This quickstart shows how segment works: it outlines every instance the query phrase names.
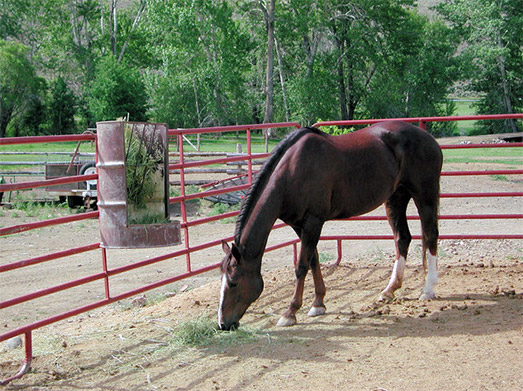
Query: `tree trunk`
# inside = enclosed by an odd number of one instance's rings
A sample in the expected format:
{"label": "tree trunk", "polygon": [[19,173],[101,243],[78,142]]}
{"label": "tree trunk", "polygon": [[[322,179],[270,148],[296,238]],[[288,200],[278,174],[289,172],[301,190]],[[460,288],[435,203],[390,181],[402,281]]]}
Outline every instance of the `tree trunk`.
{"label": "tree trunk", "polygon": [[283,61],[282,57],[281,48],[279,44],[279,41],[275,38],[276,51],[277,55],[278,64],[280,80],[280,85],[281,83],[283,101],[285,113],[285,118],[286,122],[289,122],[290,114],[290,113],[287,101],[287,96],[285,82],[283,67]]}
{"label": "tree trunk", "polygon": [[333,31],[336,44],[338,51],[337,71],[338,75],[338,88],[340,108],[341,118],[342,120],[346,120],[350,119],[347,110],[347,101],[345,79],[345,74],[344,69],[343,62],[345,47],[344,39],[337,36],[337,30],[335,22],[333,25]]}
{"label": "tree trunk", "polygon": [[[504,59],[501,54],[498,58],[498,64],[500,71],[501,75],[501,79],[503,91],[503,95],[508,115],[509,114],[513,114],[513,110],[507,78],[505,64]],[[512,132],[516,133],[518,130],[514,119],[508,119],[509,126],[511,127]],[[501,44],[502,46],[501,38],[498,32],[498,43],[501,48]]]}
{"label": "tree trunk", "polygon": [[0,120],[0,138],[4,138],[6,135],[6,130],[8,123],[2,117]]}
{"label": "tree trunk", "polygon": [[313,75],[314,63],[317,46],[316,42],[313,37],[313,41],[311,44],[311,40],[308,35],[304,34],[303,37],[303,43],[305,54],[305,59],[307,67],[306,79],[310,79]]}
{"label": "tree trunk", "polygon": [[111,19],[112,25],[110,38],[111,46],[111,50],[114,56],[116,56],[117,52],[116,44],[117,26],[117,10],[116,8],[117,4],[117,0],[112,0],[111,7]]}
{"label": "tree trunk", "polygon": [[[193,84],[193,88],[195,100],[195,106],[197,114],[198,122],[198,126],[201,127],[202,125],[201,115],[199,105],[198,93],[197,88],[195,77],[194,76],[192,80]],[[200,137],[201,133],[197,133],[197,150],[199,153],[200,149],[200,145],[201,141]]]}
{"label": "tree trunk", "polygon": [[[273,105],[274,85],[273,81],[274,73],[274,24],[275,0],[269,0],[268,7],[265,7],[261,2],[259,3],[265,18],[267,30],[267,51],[266,74],[266,99],[265,106],[264,123],[269,123],[273,122]],[[272,132],[271,128],[264,131],[266,137],[270,137]]]}
{"label": "tree trunk", "polygon": [[130,30],[129,35],[127,39],[121,49],[120,53],[118,57],[118,63],[120,63],[130,40],[133,32],[136,26],[139,22],[143,13],[145,10],[146,6],[146,2],[142,0],[138,11],[136,15]]}
{"label": "tree trunk", "polygon": [[352,64],[349,64],[348,77],[348,120],[353,120],[357,104],[357,100],[355,95],[354,92],[354,80],[353,75]]}

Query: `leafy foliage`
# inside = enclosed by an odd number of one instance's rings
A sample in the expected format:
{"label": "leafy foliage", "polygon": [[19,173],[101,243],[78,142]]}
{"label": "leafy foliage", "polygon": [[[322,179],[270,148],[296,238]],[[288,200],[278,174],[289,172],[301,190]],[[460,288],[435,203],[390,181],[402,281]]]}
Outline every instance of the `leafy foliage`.
{"label": "leafy foliage", "polygon": [[[6,100],[32,102],[32,109],[47,114],[46,125],[25,122],[19,117],[16,128],[12,123],[13,133],[70,132],[76,126],[71,120],[76,114],[76,125],[130,115],[132,120],[150,120],[168,123],[170,127],[191,127],[262,122],[266,116],[264,102],[272,101],[273,118],[277,123],[288,119],[308,125],[318,118],[337,119],[447,115],[453,114],[455,106],[446,99],[457,80],[466,86],[463,93],[480,93],[479,113],[520,112],[523,108],[521,33],[523,21],[520,0],[452,0],[441,2],[437,9],[443,20],[435,12],[430,19],[418,14],[414,0],[352,0],[275,0],[275,17],[268,18],[268,0],[134,0],[123,2],[91,0],[0,0],[0,39],[9,40],[0,49],[22,43],[25,47],[0,59],[2,65],[19,56],[26,58],[13,67],[7,65],[6,72],[21,81],[20,95],[32,96],[30,100],[1,91],[0,137],[4,136],[11,117],[24,110],[18,102],[16,110],[4,109]],[[495,121],[479,131],[497,132],[517,129],[520,123]],[[452,135],[456,130],[450,122],[430,128],[435,135]],[[50,99],[45,99],[45,83],[35,83],[36,75],[43,75],[51,85]],[[270,52],[267,40],[274,25],[274,53]],[[267,60],[272,54],[275,60],[272,69]],[[0,78],[5,86],[3,71]],[[38,110],[38,102],[45,105]]]}
{"label": "leafy foliage", "polygon": [[[517,0],[494,1],[486,0],[453,0],[440,3],[438,9],[441,13],[451,24],[456,34],[464,43],[461,55],[463,78],[469,80],[472,90],[480,95],[480,101],[476,106],[478,114],[491,114],[520,112],[523,108],[523,45],[521,32],[523,28],[523,15],[521,11],[521,2]],[[506,121],[488,121],[482,122],[481,133],[495,133],[520,130],[521,125],[512,120]]]}
{"label": "leafy foliage", "polygon": [[126,117],[129,113],[129,118],[133,121],[144,121],[148,118],[146,114],[147,108],[147,98],[144,85],[138,70],[117,62],[113,55],[108,55],[100,60],[96,67],[94,79],[90,86],[89,90],[90,94],[88,98],[89,109],[91,116],[93,122],[107,120],[114,120],[121,117]]}
{"label": "leafy foliage", "polygon": [[21,114],[27,109],[36,109],[41,92],[45,87],[45,83],[43,79],[37,76],[35,70],[28,57],[28,47],[18,43],[0,40],[0,137],[4,137],[8,126],[13,118]]}
{"label": "leafy foliage", "polygon": [[52,83],[50,91],[49,113],[49,117],[51,124],[51,129],[54,134],[62,134],[73,133],[75,127],[76,99],[74,94],[68,86],[64,79],[60,76]]}
{"label": "leafy foliage", "polygon": [[226,1],[211,2],[199,0],[197,1],[181,1],[177,4],[167,5],[163,2],[151,2],[148,9],[149,24],[147,32],[152,42],[162,41],[161,45],[149,45],[152,55],[160,60],[157,68],[150,68],[147,74],[147,85],[149,94],[153,102],[152,115],[156,120],[182,127],[204,126],[244,122],[248,121],[248,109],[246,97],[245,73],[249,68],[249,61],[246,55],[250,47],[249,37],[241,28],[238,22],[233,19],[233,11]]}

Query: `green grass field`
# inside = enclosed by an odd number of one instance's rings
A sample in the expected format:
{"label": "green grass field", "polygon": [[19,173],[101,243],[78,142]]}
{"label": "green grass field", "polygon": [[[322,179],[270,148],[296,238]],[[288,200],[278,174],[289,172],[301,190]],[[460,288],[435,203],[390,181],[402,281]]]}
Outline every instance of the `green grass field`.
{"label": "green grass field", "polygon": [[504,164],[514,166],[519,166],[523,164],[523,148],[513,147],[506,148],[457,149],[446,149],[443,151],[444,157],[444,163],[479,163]]}
{"label": "green grass field", "polygon": [[[0,172],[11,171],[38,170],[43,171],[43,163],[61,162],[70,162],[73,154],[77,146],[76,142],[40,143],[30,144],[8,145],[0,145],[0,162],[28,162],[28,164],[10,165],[4,165],[0,164]],[[82,142],[79,149],[79,153],[95,153],[95,148],[94,143],[88,142]],[[39,153],[41,154],[4,154],[5,152]],[[80,160],[92,160],[92,158],[82,156]],[[42,164],[39,165],[33,164],[40,161]],[[53,154],[59,152],[62,154]]]}
{"label": "green grass field", "polygon": [[[243,153],[247,151],[246,137],[228,137],[230,136],[215,137],[208,135],[201,137],[200,147],[200,151],[205,152],[211,152],[215,151],[235,153],[238,142],[242,146]],[[77,143],[73,142],[61,142],[59,143],[41,143],[29,144],[7,145],[0,145],[0,152],[64,152],[72,154],[76,150]],[[252,150],[256,153],[261,153],[265,151],[265,145],[263,137],[252,137]],[[79,152],[84,153],[90,153],[95,152],[95,148],[94,143],[88,142],[82,142],[80,146]],[[269,151],[282,140],[281,138],[269,139]],[[24,155],[17,155],[16,160],[34,160],[34,155],[22,156]],[[191,152],[196,151],[188,142],[184,142],[184,151]],[[195,147],[197,143],[196,136],[189,136],[188,139]],[[169,148],[170,152],[176,152],[176,143],[170,143]],[[0,155],[0,161],[15,160],[11,158],[6,159],[6,155]]]}
{"label": "green grass field", "polygon": [[[445,163],[469,163],[473,162],[506,164],[516,166],[523,164],[523,152],[521,148],[486,148],[484,149],[456,149],[444,150]],[[236,137],[229,135],[218,137],[211,135],[204,135],[200,142],[200,151],[205,152],[218,152],[235,153],[237,149],[237,143],[241,144],[242,150],[245,154],[247,147],[245,137]],[[0,145],[0,151],[35,152],[62,152],[73,153],[76,147],[76,143],[45,143],[41,144]],[[68,162],[71,156],[65,155],[45,155],[41,156],[35,155],[0,155],[0,162],[16,161],[20,162],[24,161],[31,162],[37,161],[50,162],[59,160]],[[261,153],[265,152],[265,143],[261,136],[252,137],[252,152]],[[27,170],[27,165],[12,166],[0,165],[0,172],[11,170]],[[80,152],[95,152],[94,144],[89,142],[82,142]],[[282,138],[278,138],[269,140],[269,152],[273,149]],[[186,141],[183,148],[187,152],[195,152],[194,148]],[[176,144],[171,143],[169,147],[171,153],[176,151]],[[196,146],[196,135],[188,138]],[[466,115],[467,109],[462,108],[459,115]],[[467,125],[460,122],[458,126],[462,129]],[[473,102],[462,102],[469,105]]]}
{"label": "green grass field", "polygon": [[[455,116],[463,116],[474,115],[475,111],[472,105],[476,102],[472,99],[462,99],[458,98],[454,100],[455,106],[456,104],[456,109]],[[461,135],[469,135],[474,129],[477,121],[460,121],[457,123],[458,129],[458,133]]]}
{"label": "green grass field", "polygon": [[[243,154],[247,152],[247,143],[245,137],[232,137],[228,136],[214,137],[206,135],[200,139],[200,152],[218,152],[235,153],[237,150],[237,144],[241,144]],[[263,137],[257,137],[251,137],[251,147],[253,153],[261,153],[265,152],[265,143]],[[280,138],[269,139],[269,152],[282,140]],[[196,152],[196,150],[188,143],[184,141],[184,152]],[[196,136],[187,137],[191,143],[195,146],[197,145],[197,141]],[[175,152],[176,148],[176,144],[170,144],[170,151]]]}

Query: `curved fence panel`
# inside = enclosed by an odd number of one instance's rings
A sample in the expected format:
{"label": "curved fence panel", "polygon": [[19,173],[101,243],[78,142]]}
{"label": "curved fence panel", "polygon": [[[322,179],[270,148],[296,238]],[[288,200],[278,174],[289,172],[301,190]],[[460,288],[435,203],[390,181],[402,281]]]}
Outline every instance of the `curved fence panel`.
{"label": "curved fence panel", "polygon": [[[37,300],[49,300],[50,295],[59,295],[66,291],[96,283],[97,296],[63,311],[11,327],[1,331],[0,342],[19,336],[25,336],[25,359],[19,372],[11,377],[0,381],[2,385],[22,376],[31,366],[33,334],[34,330],[106,305],[188,278],[220,268],[216,258],[199,256],[212,249],[218,256],[221,242],[233,240],[233,232],[222,229],[219,235],[211,234],[207,229],[212,223],[235,218],[239,210],[224,210],[213,216],[202,216],[191,211],[193,204],[205,199],[233,193],[240,197],[250,186],[256,174],[256,168],[270,155],[259,146],[253,147],[253,131],[282,128],[293,129],[300,127],[298,123],[277,123],[273,124],[245,125],[192,129],[168,130],[171,147],[169,169],[171,188],[170,207],[179,214],[183,243],[146,256],[137,250],[128,250],[128,262],[115,262],[112,258],[113,250],[102,248],[98,239],[69,248],[45,252],[37,256],[15,260],[0,259],[0,275],[3,281],[11,281],[10,274],[28,272],[37,265],[43,266],[58,261],[55,281],[48,281],[48,286],[36,289],[27,286],[22,294],[10,298],[8,288],[0,297],[0,318],[8,320],[18,306]],[[204,134],[232,133],[236,141],[247,148],[245,152],[237,151],[227,154],[191,152],[192,143],[188,138]],[[0,239],[28,233],[34,230],[98,218],[98,211],[94,211],[70,216],[49,218],[0,228]],[[523,214],[505,213],[501,201],[495,211],[476,210],[465,213],[454,211],[440,214],[441,221],[450,220],[478,221],[495,219],[509,221],[521,219]],[[119,291],[118,277],[124,274],[167,263],[170,272],[168,276],[160,278],[160,274],[136,287]],[[96,179],[99,174],[92,174],[0,185],[0,193]],[[93,272],[65,281],[60,280],[60,268],[73,262],[72,257],[83,255],[98,259]],[[93,141],[97,136],[90,134],[83,135],[12,138],[0,139],[0,145],[12,145],[34,143]],[[519,176],[523,174],[521,169],[458,170],[445,163],[442,177],[451,179],[463,176]],[[454,192],[442,191],[442,202],[451,202],[455,198],[500,198],[523,196],[523,191],[498,191],[494,188],[492,192],[465,191]],[[481,232],[460,234],[442,232],[440,239],[523,239],[523,233],[514,232],[498,233]],[[385,233],[369,235],[322,235],[321,241],[336,241],[338,264],[342,259],[342,242],[353,240],[392,240],[392,235]],[[426,123],[440,121],[483,120],[514,118],[523,119],[523,114],[508,115],[453,117],[424,117],[402,119],[406,121],[417,123],[424,128]],[[290,238],[268,244],[266,253],[290,246],[296,263],[299,240],[294,236]],[[514,147],[521,148],[523,143],[491,144],[441,146],[445,149],[500,148]],[[384,120],[332,121],[317,123],[319,127],[337,125],[351,126],[373,124]],[[373,214],[347,219],[355,221],[386,221],[386,216]],[[207,175],[206,184],[195,190],[191,175]],[[285,229],[285,224],[277,221],[272,230]],[[417,214],[409,214],[408,220],[418,220]],[[419,235],[413,235],[413,239],[419,239]],[[230,176],[232,166],[235,174]],[[46,241],[41,235],[38,240]],[[6,319],[1,313],[9,314]]]}

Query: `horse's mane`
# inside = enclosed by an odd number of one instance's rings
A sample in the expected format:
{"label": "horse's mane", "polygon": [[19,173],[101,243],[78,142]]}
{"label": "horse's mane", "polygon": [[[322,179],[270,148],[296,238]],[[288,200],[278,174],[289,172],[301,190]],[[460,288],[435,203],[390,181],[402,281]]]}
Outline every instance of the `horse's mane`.
{"label": "horse's mane", "polygon": [[255,180],[249,189],[246,195],[237,220],[235,234],[235,244],[239,244],[242,231],[250,215],[252,210],[275,168],[282,157],[289,148],[297,142],[300,138],[309,133],[322,134],[322,133],[319,129],[312,127],[306,127],[295,130],[291,133],[283,140],[278,144],[260,170],[257,175]]}

